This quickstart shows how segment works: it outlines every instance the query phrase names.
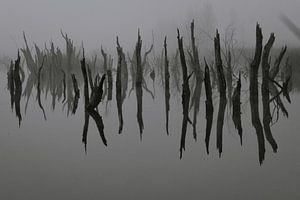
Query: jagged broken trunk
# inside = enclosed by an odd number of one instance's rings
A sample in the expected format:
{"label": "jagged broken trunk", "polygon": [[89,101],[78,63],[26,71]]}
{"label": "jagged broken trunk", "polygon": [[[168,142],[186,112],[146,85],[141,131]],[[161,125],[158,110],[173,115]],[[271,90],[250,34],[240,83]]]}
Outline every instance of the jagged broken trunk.
{"label": "jagged broken trunk", "polygon": [[273,137],[272,134],[270,126],[272,119],[270,111],[270,106],[269,99],[270,101],[269,88],[269,69],[270,71],[269,57],[270,51],[272,47],[275,40],[275,37],[273,33],[272,33],[267,43],[264,48],[263,52],[262,61],[262,83],[261,88],[263,107],[263,124],[265,136],[267,140],[271,145],[273,149],[274,152],[276,152],[278,147],[276,142]]}
{"label": "jagged broken trunk", "polygon": [[140,139],[142,139],[142,135],[144,127],[142,112],[142,103],[143,92],[142,88],[143,78],[143,72],[141,60],[141,49],[142,43],[141,38],[139,32],[138,33],[138,39],[135,50],[136,56],[136,79],[135,83],[137,102],[137,120],[139,125],[140,135]]}
{"label": "jagged broken trunk", "polygon": [[[89,76],[90,80],[88,78],[86,66],[85,62],[84,51],[83,52],[83,58],[81,61],[81,68],[84,80],[84,93],[85,121],[83,129],[82,143],[83,142],[85,146],[85,150],[86,150],[87,142],[87,136],[89,121],[89,116],[91,116],[94,120],[96,124],[101,138],[104,145],[107,146],[107,142],[104,133],[104,126],[102,118],[96,109],[100,102],[101,102],[103,94],[103,86],[105,79],[106,75],[104,74],[99,82],[100,78],[98,74],[95,78],[94,84],[90,77],[92,76]],[[91,94],[90,98],[89,96],[89,83],[90,81]],[[89,68],[88,71],[90,71]]]}
{"label": "jagged broken trunk", "polygon": [[209,153],[209,144],[211,132],[212,125],[213,119],[213,113],[214,111],[212,97],[212,88],[210,78],[210,73],[209,68],[205,59],[205,75],[204,80],[205,84],[206,100],[206,133],[205,137],[206,149],[208,155]]}
{"label": "jagged broken trunk", "polygon": [[260,120],[259,113],[258,91],[258,71],[261,60],[262,50],[262,42],[263,38],[262,31],[259,25],[260,24],[257,24],[256,29],[256,42],[255,55],[253,60],[250,65],[250,100],[251,114],[251,118],[252,124],[256,130],[257,140],[258,140],[259,160],[260,164],[263,162],[265,154],[265,143],[264,139],[263,128]]}
{"label": "jagged broken trunk", "polygon": [[178,34],[177,38],[180,57],[181,62],[183,82],[182,85],[182,101],[183,113],[182,128],[181,132],[180,151],[180,158],[182,158],[182,154],[185,149],[185,143],[187,127],[189,120],[190,122],[189,115],[189,108],[190,96],[189,79],[191,76],[191,74],[188,78],[187,66],[184,52],[183,45],[183,40],[181,36],[180,35],[179,30],[177,30]]}
{"label": "jagged broken trunk", "polygon": [[165,106],[166,124],[166,130],[168,136],[169,134],[169,120],[170,102],[170,85],[169,80],[170,82],[169,66],[169,62],[167,52],[167,41],[166,43],[167,37],[165,37],[164,44],[164,49],[165,61],[164,74],[165,82],[164,80],[165,86]]}
{"label": "jagged broken trunk", "polygon": [[215,56],[215,63],[217,71],[218,82],[219,88],[219,98],[220,96],[219,104],[219,108],[217,122],[217,148],[219,152],[219,156],[221,156],[222,150],[222,144],[224,117],[227,102],[226,93],[226,83],[224,74],[223,70],[223,66],[221,57],[220,46],[220,37],[218,31],[216,33],[216,37],[214,38]]}
{"label": "jagged broken trunk", "polygon": [[234,90],[232,97],[232,118],[236,129],[237,129],[239,137],[240,137],[240,142],[242,146],[242,132],[243,132],[241,120],[241,75],[239,72],[239,76],[236,87]]}
{"label": "jagged broken trunk", "polygon": [[15,111],[17,116],[19,120],[19,126],[20,126],[22,119],[21,111],[20,108],[20,104],[22,92],[22,83],[20,77],[20,59],[19,50],[18,53],[17,60],[15,60],[15,64],[13,74],[14,84],[15,92],[14,90],[14,95]]}

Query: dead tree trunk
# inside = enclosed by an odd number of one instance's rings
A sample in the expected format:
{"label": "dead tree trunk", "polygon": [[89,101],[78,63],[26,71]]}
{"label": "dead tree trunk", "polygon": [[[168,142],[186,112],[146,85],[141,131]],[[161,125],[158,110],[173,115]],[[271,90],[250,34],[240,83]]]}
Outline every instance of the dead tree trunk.
{"label": "dead tree trunk", "polygon": [[232,52],[228,51],[227,59],[227,63],[226,78],[226,82],[228,95],[226,96],[228,96],[229,108],[231,108],[232,107],[231,102],[232,104],[232,77],[233,73],[232,64],[232,58],[231,53]]}
{"label": "dead tree trunk", "polygon": [[271,129],[270,128],[270,124],[272,120],[271,114],[270,111],[270,106],[269,99],[270,101],[269,88],[269,69],[270,71],[269,57],[270,51],[272,47],[275,40],[275,37],[273,33],[272,33],[267,43],[264,47],[262,58],[262,83],[261,88],[263,107],[263,124],[266,140],[270,143],[272,147],[274,152],[277,152],[277,148],[278,148],[277,144],[272,135]]}
{"label": "dead tree trunk", "polygon": [[178,45],[181,63],[182,69],[183,82],[182,85],[182,100],[183,112],[182,129],[181,133],[180,152],[180,158],[182,158],[182,152],[185,151],[185,142],[187,127],[187,125],[190,120],[188,115],[189,113],[190,92],[189,83],[189,79],[191,76],[192,75],[188,76],[187,67],[184,51],[183,46],[183,40],[181,36],[180,37],[179,29],[177,29],[178,36],[177,34]]}
{"label": "dead tree trunk", "polygon": [[15,92],[14,77],[14,66],[13,61],[11,61],[9,70],[7,74],[8,82],[8,91],[9,89],[11,100],[10,98],[11,108],[13,112],[14,104],[15,100],[14,99]]}
{"label": "dead tree trunk", "polygon": [[193,136],[196,141],[197,139],[197,133],[196,129],[197,125],[197,117],[199,112],[200,106],[200,100],[202,87],[203,79],[203,72],[201,69],[200,63],[199,61],[198,50],[195,43],[194,28],[194,22],[193,20],[190,27],[191,31],[192,53],[191,59],[192,61],[192,67],[196,77],[196,85],[194,90],[193,95],[191,99],[191,108],[193,105],[194,110],[193,117]]}
{"label": "dead tree trunk", "polygon": [[113,62],[111,56],[109,56],[109,63],[107,71],[107,75],[108,87],[108,92],[107,101],[111,101],[112,100],[113,84],[112,69]]}
{"label": "dead tree trunk", "polygon": [[[108,70],[107,55],[104,51],[101,45],[101,53],[103,57],[103,66],[104,72],[106,75]],[[105,80],[104,87],[104,89],[103,100],[107,94],[108,87],[108,83],[106,82],[109,82]]]}
{"label": "dead tree trunk", "polygon": [[117,44],[118,62],[117,68],[116,85],[116,97],[118,113],[119,123],[119,134],[121,134],[123,127],[123,121],[122,106],[123,102],[122,93],[122,77],[121,79],[122,73],[122,63],[123,55],[122,57],[123,52],[122,49],[119,44],[118,37],[117,38]]}
{"label": "dead tree trunk", "polygon": [[15,60],[15,65],[13,73],[14,81],[15,90],[14,95],[15,108],[16,114],[19,120],[19,126],[20,126],[22,119],[21,111],[20,108],[20,104],[22,92],[22,83],[20,77],[20,59],[19,50],[18,53],[17,60]]}
{"label": "dead tree trunk", "polygon": [[258,71],[261,60],[262,50],[262,42],[263,38],[262,31],[259,25],[260,24],[257,24],[256,29],[256,44],[255,55],[253,60],[250,65],[250,100],[251,114],[251,118],[252,124],[256,130],[259,152],[259,161],[261,165],[263,161],[265,153],[265,143],[264,138],[263,129],[259,116],[259,112],[258,91]]}
{"label": "dead tree trunk", "polygon": [[140,139],[142,139],[142,135],[144,127],[142,112],[142,100],[143,92],[142,88],[143,78],[143,72],[141,60],[141,49],[142,43],[139,31],[138,32],[138,38],[135,50],[136,56],[136,80],[135,84],[137,101],[137,120],[139,125],[140,133]]}
{"label": "dead tree trunk", "polygon": [[240,138],[240,142],[242,146],[242,132],[243,132],[241,120],[241,75],[239,72],[239,79],[238,79],[236,88],[234,90],[232,97],[232,117],[235,127],[238,131],[239,136]]}
{"label": "dead tree trunk", "polygon": [[217,29],[215,40],[214,38],[215,54],[215,60],[217,72],[218,81],[220,97],[219,108],[217,122],[217,148],[219,151],[219,156],[221,156],[222,150],[222,142],[223,132],[224,116],[227,102],[226,93],[226,83],[224,74],[223,70],[223,66],[221,57],[220,48],[220,37]]}
{"label": "dead tree trunk", "polygon": [[87,135],[89,124],[89,119],[90,117],[88,113],[87,109],[89,102],[89,91],[88,80],[86,68],[85,57],[84,52],[84,48],[83,50],[83,57],[81,61],[81,68],[83,76],[84,82],[84,106],[85,120],[83,130],[82,141],[85,147],[85,151],[87,151]]}
{"label": "dead tree trunk", "polygon": [[74,93],[74,100],[72,110],[72,114],[75,114],[78,106],[78,102],[80,97],[80,91],[78,87],[78,84],[76,78],[74,74],[72,74],[72,78]]}
{"label": "dead tree trunk", "polygon": [[213,113],[214,111],[212,97],[212,88],[210,78],[210,73],[209,68],[205,59],[205,75],[204,80],[205,84],[206,100],[206,133],[205,137],[206,149],[208,155],[209,153],[209,144],[211,132],[212,125],[213,119]]}
{"label": "dead tree trunk", "polygon": [[[87,136],[89,121],[89,117],[91,116],[94,120],[96,124],[101,138],[104,145],[107,146],[107,142],[104,133],[104,127],[103,123],[102,118],[99,113],[95,110],[97,106],[98,106],[102,99],[103,93],[103,86],[105,79],[106,75],[104,74],[99,82],[100,78],[98,74],[95,78],[94,84],[91,79],[91,75],[89,72],[89,76],[90,80],[88,78],[85,62],[84,51],[83,49],[83,58],[81,61],[81,68],[84,80],[84,94],[85,98],[84,102],[85,112],[85,121],[83,131],[82,143],[83,142],[85,146],[85,150],[86,150],[87,142]],[[89,83],[90,81],[91,92],[91,96],[89,97]],[[89,67],[87,71],[90,71]]]}
{"label": "dead tree trunk", "polygon": [[276,96],[275,100],[276,102],[276,103],[282,112],[284,116],[288,117],[288,112],[283,103],[279,95],[278,94],[279,92],[274,82],[277,75],[279,71],[280,65],[287,48],[286,45],[281,51],[277,58],[276,59],[273,68],[270,70],[269,75],[269,90],[270,94],[274,97]]}
{"label": "dead tree trunk", "polygon": [[44,109],[41,102],[41,71],[43,68],[45,56],[44,55],[42,63],[38,71],[38,78],[37,91],[37,95],[39,107],[40,107],[43,113],[44,119],[46,120],[45,110]]}
{"label": "dead tree trunk", "polygon": [[165,86],[165,102],[166,124],[166,131],[168,136],[169,134],[169,119],[170,103],[169,104],[170,98],[170,87],[169,82],[170,78],[169,69],[169,62],[167,52],[167,41],[166,43],[167,37],[165,37],[164,42],[164,46],[165,64],[165,68],[164,72],[165,82],[164,80]]}
{"label": "dead tree trunk", "polygon": [[62,84],[63,82],[63,99],[62,103],[64,103],[66,99],[66,72],[65,74],[64,70],[61,69],[61,71],[63,75]]}

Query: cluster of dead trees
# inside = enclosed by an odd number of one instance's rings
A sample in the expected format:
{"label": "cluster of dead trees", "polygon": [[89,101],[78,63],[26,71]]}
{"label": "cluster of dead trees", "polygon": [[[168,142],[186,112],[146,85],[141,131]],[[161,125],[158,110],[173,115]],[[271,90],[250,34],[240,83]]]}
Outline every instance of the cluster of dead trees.
{"label": "cluster of dead trees", "polygon": [[[57,101],[61,101],[63,106],[67,106],[69,112],[75,114],[79,103],[81,86],[83,85],[84,109],[85,119],[82,140],[86,149],[87,141],[87,135],[90,116],[95,120],[102,142],[107,145],[102,117],[98,111],[98,107],[106,98],[106,104],[113,100],[114,76],[115,78],[115,94],[119,123],[119,134],[122,133],[124,124],[123,115],[123,104],[126,97],[130,95],[133,90],[136,94],[137,110],[137,119],[141,140],[144,128],[143,111],[143,92],[145,91],[155,100],[155,82],[159,80],[164,89],[165,109],[165,126],[166,132],[169,136],[169,123],[170,101],[171,93],[181,93],[182,111],[182,124],[180,144],[180,159],[186,147],[186,137],[189,123],[193,130],[193,137],[196,141],[198,137],[197,125],[200,108],[202,87],[203,81],[205,88],[205,100],[206,126],[205,141],[207,154],[209,151],[210,138],[213,124],[215,106],[218,102],[218,112],[216,118],[216,144],[220,157],[223,149],[223,130],[226,108],[232,115],[232,120],[239,136],[241,145],[243,133],[241,111],[241,94],[243,70],[236,68],[237,63],[232,63],[232,49],[228,48],[229,43],[225,43],[225,50],[223,49],[218,29],[213,40],[214,44],[214,59],[208,64],[205,58],[201,59],[195,35],[195,25],[193,20],[190,25],[190,45],[186,48],[179,30],[177,30],[178,49],[171,56],[167,47],[167,37],[165,37],[161,55],[157,56],[153,53],[154,43],[142,55],[142,40],[139,30],[135,48],[131,57],[128,52],[127,57],[117,38],[116,43],[117,62],[115,69],[112,56],[107,54],[101,46],[101,53],[102,57],[100,67],[97,63],[97,55],[89,61],[85,60],[84,48],[77,50],[67,34],[61,33],[66,44],[65,53],[51,43],[49,50],[45,44],[45,49],[42,50],[35,44],[35,55],[33,56],[24,33],[25,48],[21,48],[27,68],[25,73],[20,63],[21,58],[19,54],[16,61],[11,63],[8,74],[8,86],[11,96],[11,107],[15,108],[20,124],[22,119],[20,107],[20,101],[22,94],[26,99],[25,112],[33,88],[36,87],[37,95],[36,99],[45,119],[46,113],[40,96],[45,93],[45,99],[50,92],[52,99],[52,109],[54,109]],[[286,117],[288,114],[281,97],[291,101],[289,96],[291,75],[291,67],[287,60],[285,67],[287,72],[279,79],[279,72],[283,71],[281,63],[286,52],[286,47],[283,48],[271,67],[270,52],[276,37],[273,33],[263,48],[263,37],[261,28],[257,23],[256,30],[256,43],[255,54],[249,66],[250,85],[249,90],[252,123],[256,131],[260,164],[264,160],[265,150],[265,139],[269,142],[275,153],[278,147],[271,130],[271,124],[277,122],[280,110]],[[261,79],[261,97],[263,108],[263,119],[261,123],[259,113],[259,83]],[[153,91],[147,87],[147,77],[153,81]],[[131,77],[131,88],[128,93],[128,86]],[[26,80],[26,85],[22,92],[22,84]],[[152,65],[149,56],[153,52]],[[260,65],[262,78],[259,78],[259,69]],[[214,96],[214,89],[220,95]],[[188,117],[192,111],[193,118]]]}

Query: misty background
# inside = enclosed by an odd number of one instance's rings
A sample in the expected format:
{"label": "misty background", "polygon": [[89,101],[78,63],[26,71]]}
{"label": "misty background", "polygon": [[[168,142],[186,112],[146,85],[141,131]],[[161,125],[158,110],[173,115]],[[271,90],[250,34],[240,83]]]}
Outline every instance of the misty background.
{"label": "misty background", "polygon": [[[279,16],[284,14],[294,21],[298,25],[297,21],[300,17],[300,0],[288,0],[284,1],[280,0],[253,0],[249,1],[245,0],[153,0],[111,0],[107,1],[101,0],[91,0],[87,1],[73,0],[54,0],[50,1],[40,0],[28,0],[24,1],[16,0],[1,0],[0,13],[0,23],[1,27],[0,36],[0,55],[6,55],[11,56],[15,55],[17,49],[24,46],[22,32],[25,31],[29,43],[33,45],[33,42],[42,47],[51,40],[58,45],[62,45],[64,41],[60,33],[60,28],[73,39],[76,45],[80,45],[82,41],[88,51],[100,49],[101,44],[108,50],[115,50],[115,39],[118,34],[121,43],[125,50],[133,50],[137,35],[137,28],[140,27],[144,45],[150,46],[152,39],[152,31],[154,34],[156,47],[161,43],[164,36],[168,35],[170,45],[176,45],[176,28],[179,27],[184,35],[192,19],[195,19],[196,31],[200,29],[213,34],[215,29],[218,28],[222,34],[229,25],[235,27],[235,36],[240,44],[251,47],[255,46],[255,25],[257,21],[261,24],[265,40],[271,32],[275,32],[276,40],[275,46],[282,46],[286,44],[290,47],[295,47],[299,46],[300,42],[286,27],[280,20]],[[203,40],[208,40],[201,34],[197,37]]]}

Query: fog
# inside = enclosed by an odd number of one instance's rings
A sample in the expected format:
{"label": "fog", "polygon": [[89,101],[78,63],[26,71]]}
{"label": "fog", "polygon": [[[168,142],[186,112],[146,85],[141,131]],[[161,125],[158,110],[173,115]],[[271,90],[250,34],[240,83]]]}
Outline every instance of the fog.
{"label": "fog", "polygon": [[243,0],[165,0],[111,0],[107,1],[101,0],[95,0],[83,1],[75,0],[71,1],[67,0],[54,0],[50,1],[42,0],[29,0],[25,1],[15,0],[1,0],[0,15],[0,24],[1,28],[0,37],[0,55],[7,55],[14,54],[18,48],[23,46],[22,30],[26,32],[29,42],[35,42],[39,45],[43,45],[51,40],[58,44],[62,44],[63,40],[60,34],[60,29],[69,34],[72,39],[79,45],[83,42],[88,49],[99,49],[101,44],[107,48],[115,47],[115,37],[119,34],[120,40],[124,47],[133,49],[136,40],[137,28],[140,27],[145,43],[151,42],[153,32],[157,41],[159,41],[166,35],[168,35],[171,43],[175,43],[176,28],[181,27],[182,31],[185,31],[185,26],[193,19],[195,19],[196,26],[210,25],[211,30],[217,28],[222,32],[230,24],[236,28],[236,38],[242,43],[248,46],[254,45],[255,36],[254,32],[255,28],[255,23],[258,22],[262,25],[264,35],[274,32],[277,39],[275,45],[281,46],[286,43],[289,46],[299,46],[299,41],[285,26],[279,19],[280,14],[285,14],[297,24],[300,17],[300,0],[288,0],[284,1],[280,0],[253,0],[249,1]]}

